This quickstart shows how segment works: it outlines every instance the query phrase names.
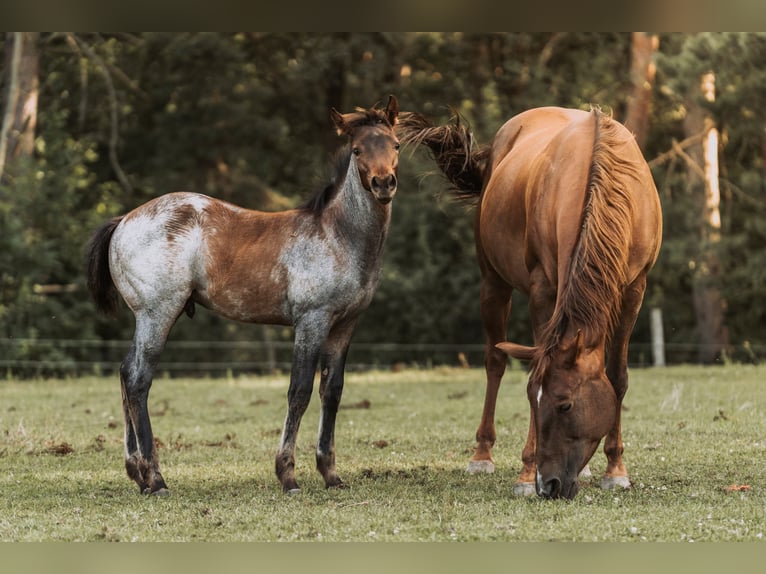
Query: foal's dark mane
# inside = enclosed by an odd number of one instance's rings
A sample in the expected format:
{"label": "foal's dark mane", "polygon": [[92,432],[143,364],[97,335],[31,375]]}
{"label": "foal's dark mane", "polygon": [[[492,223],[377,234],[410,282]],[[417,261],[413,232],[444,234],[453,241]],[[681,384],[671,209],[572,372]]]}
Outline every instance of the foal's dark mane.
{"label": "foal's dark mane", "polygon": [[544,372],[551,357],[561,343],[570,322],[582,330],[586,346],[593,346],[601,336],[610,338],[618,321],[622,300],[622,292],[627,282],[630,223],[634,206],[625,181],[636,173],[634,166],[624,162],[617,151],[626,138],[619,125],[611,118],[594,109],[595,135],[579,237],[573,248],[567,277],[552,317],[543,330],[535,368],[539,373]]}
{"label": "foal's dark mane", "polygon": [[343,115],[345,131],[350,135],[353,130],[359,127],[368,126],[372,126],[380,124],[384,124],[393,129],[384,110],[373,108],[369,109],[357,108],[352,112]]}
{"label": "foal's dark mane", "polygon": [[[337,152],[332,160],[333,172],[329,183],[319,189],[302,203],[299,208],[313,213],[318,216],[322,214],[337,193],[344,181],[350,161],[351,151],[347,144]],[[356,108],[356,110],[343,116],[345,133],[352,135],[354,130],[360,127],[369,127],[381,124],[392,127],[384,111],[375,108],[371,109]]]}
{"label": "foal's dark mane", "polygon": [[340,189],[344,181],[349,166],[351,155],[349,146],[345,146],[335,153],[332,163],[334,166],[332,175],[330,181],[322,188],[320,188],[300,205],[299,209],[311,212],[317,216],[321,215]]}

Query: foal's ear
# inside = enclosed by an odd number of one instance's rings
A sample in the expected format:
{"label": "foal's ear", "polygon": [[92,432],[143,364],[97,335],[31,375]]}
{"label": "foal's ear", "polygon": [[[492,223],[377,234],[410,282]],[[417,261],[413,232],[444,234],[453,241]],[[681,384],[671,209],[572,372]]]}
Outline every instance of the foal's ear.
{"label": "foal's ear", "polygon": [[338,135],[342,135],[346,130],[346,125],[343,114],[339,113],[335,108],[331,108],[330,112],[332,120],[336,127],[337,133]]}
{"label": "foal's ear", "polygon": [[534,357],[537,349],[536,347],[531,347],[509,342],[501,342],[496,345],[497,348],[510,356],[519,360],[528,361]]}
{"label": "foal's ear", "polygon": [[385,112],[389,123],[392,127],[395,126],[399,112],[399,106],[397,98],[393,95],[390,95],[387,106]]}

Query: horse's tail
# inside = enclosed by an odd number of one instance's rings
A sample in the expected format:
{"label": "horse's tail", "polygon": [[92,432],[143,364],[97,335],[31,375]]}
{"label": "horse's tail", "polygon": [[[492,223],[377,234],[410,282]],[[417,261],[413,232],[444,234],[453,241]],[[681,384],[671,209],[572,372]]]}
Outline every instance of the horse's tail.
{"label": "horse's tail", "polygon": [[438,166],[453,186],[452,192],[460,199],[475,200],[480,196],[483,187],[485,172],[489,155],[489,146],[477,146],[468,123],[456,113],[451,122],[443,126],[435,126],[420,114],[403,111],[399,116],[397,127],[403,143],[408,144],[412,143],[425,145],[430,151]]}
{"label": "horse's tail", "polygon": [[90,240],[87,249],[87,287],[99,311],[109,315],[115,314],[118,307],[118,293],[114,284],[109,267],[109,245],[115,229],[122,219],[121,215],[110,220],[97,229]]}

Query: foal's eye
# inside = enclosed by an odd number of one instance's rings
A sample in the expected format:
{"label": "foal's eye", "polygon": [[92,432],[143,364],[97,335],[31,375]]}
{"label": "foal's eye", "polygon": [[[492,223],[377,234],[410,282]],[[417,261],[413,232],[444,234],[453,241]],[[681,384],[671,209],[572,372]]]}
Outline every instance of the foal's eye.
{"label": "foal's eye", "polygon": [[563,413],[567,412],[571,409],[572,405],[573,404],[569,402],[561,404],[557,407],[559,412]]}
{"label": "foal's eye", "polygon": [[361,150],[357,147],[356,147],[352,149],[352,152],[355,156],[359,156],[361,154]]}
{"label": "foal's eye", "polygon": [[400,147],[400,145],[401,144],[397,143],[394,145],[394,149],[397,151],[399,151]]}

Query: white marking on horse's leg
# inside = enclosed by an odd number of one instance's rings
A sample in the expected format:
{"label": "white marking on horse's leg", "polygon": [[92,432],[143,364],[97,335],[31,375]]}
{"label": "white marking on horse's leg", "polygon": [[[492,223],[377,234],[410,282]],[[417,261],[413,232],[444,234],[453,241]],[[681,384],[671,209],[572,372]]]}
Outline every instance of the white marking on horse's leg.
{"label": "white marking on horse's leg", "polygon": [[521,497],[527,497],[536,495],[535,484],[530,482],[516,482],[513,486],[512,492],[514,496]]}
{"label": "white marking on horse's leg", "polygon": [[618,476],[614,477],[604,476],[601,480],[600,487],[604,490],[614,490],[619,488],[626,489],[630,489],[632,486],[630,481],[627,476]]}
{"label": "white marking on horse's leg", "polygon": [[472,460],[468,462],[466,470],[467,474],[479,474],[483,473],[490,474],[495,472],[495,466],[493,462],[489,460],[480,460],[476,461]]}

